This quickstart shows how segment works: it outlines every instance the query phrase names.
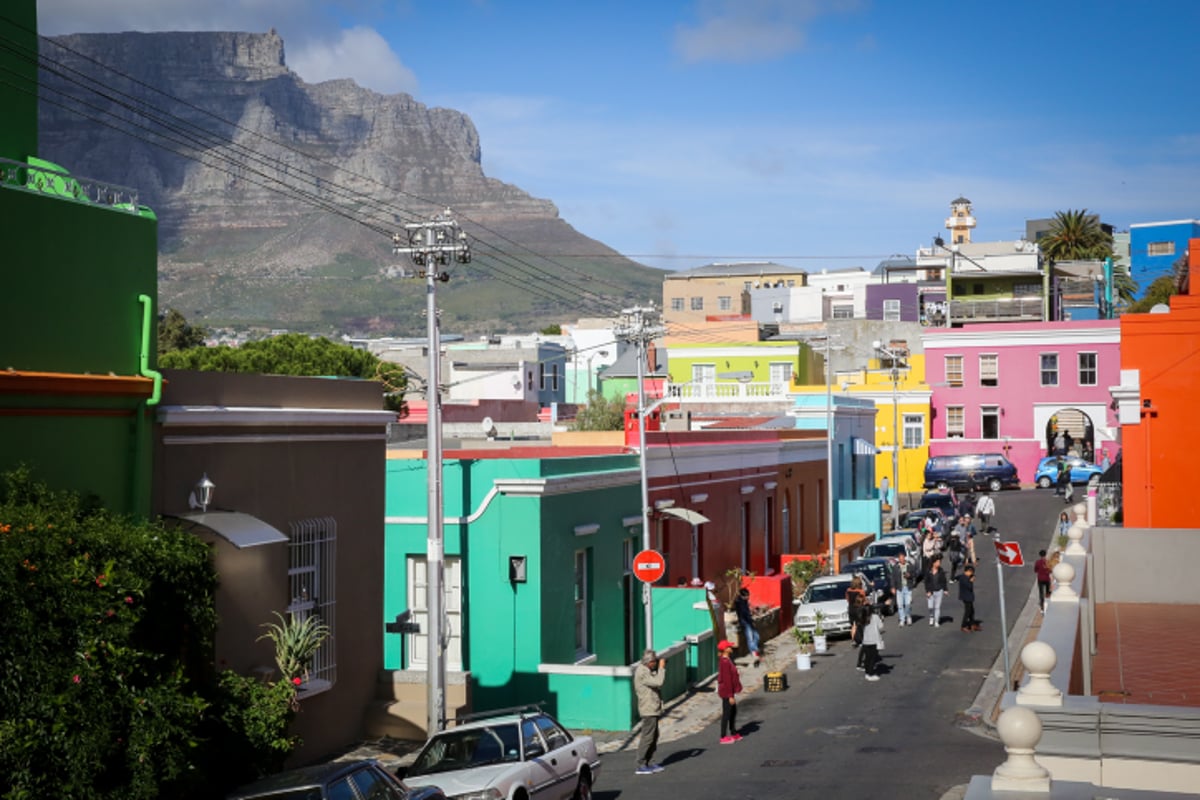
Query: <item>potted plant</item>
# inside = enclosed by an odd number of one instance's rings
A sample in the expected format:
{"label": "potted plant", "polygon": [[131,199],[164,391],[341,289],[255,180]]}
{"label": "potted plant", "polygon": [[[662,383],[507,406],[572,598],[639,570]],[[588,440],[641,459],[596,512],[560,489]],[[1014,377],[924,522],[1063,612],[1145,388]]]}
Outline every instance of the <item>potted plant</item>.
{"label": "potted plant", "polygon": [[795,559],[788,562],[784,565],[784,571],[791,580],[794,597],[801,597],[808,584],[820,573],[821,565],[817,559]]}
{"label": "potted plant", "polygon": [[817,610],[815,613],[815,625],[812,634],[816,652],[827,652],[827,637],[823,628],[823,620],[825,616],[824,612]]}
{"label": "potted plant", "polygon": [[793,627],[792,632],[797,642],[798,648],[796,659],[796,665],[798,670],[807,670],[811,669],[811,660],[813,649],[813,637],[812,633],[806,630],[802,630],[797,627]]}

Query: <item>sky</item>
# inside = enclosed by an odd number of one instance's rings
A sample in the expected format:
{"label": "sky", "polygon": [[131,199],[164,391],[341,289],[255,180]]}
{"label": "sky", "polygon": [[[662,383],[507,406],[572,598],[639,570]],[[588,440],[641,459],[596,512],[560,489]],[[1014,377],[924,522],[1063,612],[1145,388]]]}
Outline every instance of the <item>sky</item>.
{"label": "sky", "polygon": [[1200,3],[1193,0],[1007,0],[998,4],[942,0],[345,0],[38,0],[40,33],[189,30],[279,31],[289,67],[308,83],[344,77],[381,93],[409,93],[421,104],[466,112],[479,130],[485,174],[555,203],[563,219],[581,232],[646,265],[682,270],[717,261],[771,260],[812,270],[874,266],[889,255],[911,254],[945,232],[952,199],[969,198],[978,221],[973,241],[1018,239],[1028,220],[1085,208],[1121,231],[1134,223],[1200,218],[1200,105],[1194,91],[1200,71]]}

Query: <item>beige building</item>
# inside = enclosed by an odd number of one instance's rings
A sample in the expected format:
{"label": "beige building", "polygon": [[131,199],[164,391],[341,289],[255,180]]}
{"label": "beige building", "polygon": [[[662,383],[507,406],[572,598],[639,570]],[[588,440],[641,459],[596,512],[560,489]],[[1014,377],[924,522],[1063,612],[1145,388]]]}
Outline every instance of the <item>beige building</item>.
{"label": "beige building", "polygon": [[[669,336],[676,340],[700,337],[710,339],[713,331],[719,329],[724,340],[757,340],[757,326],[751,316],[750,292],[757,289],[799,287],[807,286],[807,274],[803,269],[767,262],[723,263],[706,265],[692,270],[668,274],[663,283],[663,315]],[[736,335],[740,329],[745,335]]]}

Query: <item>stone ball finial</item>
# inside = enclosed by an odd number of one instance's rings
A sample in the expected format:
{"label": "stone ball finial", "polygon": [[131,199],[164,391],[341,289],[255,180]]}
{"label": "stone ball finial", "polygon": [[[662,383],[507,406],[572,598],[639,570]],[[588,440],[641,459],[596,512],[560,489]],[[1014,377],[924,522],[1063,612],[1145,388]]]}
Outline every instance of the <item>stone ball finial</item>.
{"label": "stone ball finial", "polygon": [[1022,706],[1011,706],[1002,713],[997,722],[997,731],[1004,745],[1008,757],[993,773],[991,787],[993,791],[1050,792],[1050,775],[1034,758],[1034,748],[1042,736],[1042,725],[1036,713]]}
{"label": "stone ball finial", "polygon": [[1063,701],[1062,693],[1050,682],[1050,675],[1057,663],[1057,656],[1052,646],[1042,641],[1033,641],[1022,648],[1020,658],[1029,675],[1028,682],[1018,690],[1016,702],[1022,705],[1062,705]]}
{"label": "stone ball finial", "polygon": [[1091,526],[1087,519],[1087,508],[1086,503],[1081,502],[1073,505],[1072,510],[1074,518],[1075,518],[1073,524],[1079,524],[1086,528]]}
{"label": "stone ball finial", "polygon": [[1071,585],[1076,573],[1074,568],[1065,561],[1061,561],[1052,569],[1052,575],[1057,585],[1051,595],[1051,600],[1078,600],[1078,595]]}
{"label": "stone ball finial", "polygon": [[1078,520],[1070,526],[1067,532],[1068,544],[1064,552],[1069,555],[1086,555],[1086,551],[1081,544],[1085,531],[1085,526]]}

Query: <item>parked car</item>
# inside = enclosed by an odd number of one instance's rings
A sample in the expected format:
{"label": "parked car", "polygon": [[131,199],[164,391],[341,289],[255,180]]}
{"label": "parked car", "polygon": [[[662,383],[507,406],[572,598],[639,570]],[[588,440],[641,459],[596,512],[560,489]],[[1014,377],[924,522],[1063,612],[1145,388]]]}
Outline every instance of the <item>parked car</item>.
{"label": "parked car", "polygon": [[591,736],[574,736],[548,714],[531,706],[481,715],[432,736],[424,745],[411,766],[396,771],[410,787],[441,786],[452,798],[494,798],[501,800],[532,794],[535,798],[589,800],[601,764]]}
{"label": "parked car", "polygon": [[847,574],[860,573],[865,576],[870,582],[873,593],[868,595],[868,599],[875,604],[884,606],[884,614],[890,614],[895,612],[894,595],[894,588],[891,581],[890,566],[896,560],[886,557],[873,557],[871,558],[860,558],[846,564],[841,568],[841,572]]}
{"label": "parked car", "polygon": [[1099,475],[1105,470],[1100,466],[1086,461],[1082,458],[1077,456],[1048,456],[1039,461],[1034,478],[1036,485],[1040,488],[1049,488],[1057,483],[1060,463],[1065,459],[1070,466],[1071,474],[1070,480],[1074,484],[1080,484],[1087,483],[1093,475]]}
{"label": "parked car", "polygon": [[924,484],[926,488],[957,488],[969,490],[986,489],[995,493],[1007,487],[1019,488],[1020,483],[1016,467],[1002,453],[983,453],[934,456],[927,460],[924,472]]}
{"label": "parked car", "polygon": [[818,611],[823,614],[822,627],[827,635],[838,634],[849,634],[851,628],[846,592],[854,576],[847,574],[818,577],[809,584],[800,599],[796,601],[794,624],[798,630],[812,632],[816,626],[816,616]]}
{"label": "parked car", "polygon": [[916,530],[904,530],[885,534],[875,541],[868,545],[863,554],[864,558],[886,557],[897,558],[901,553],[905,554],[910,562],[915,564],[920,571],[922,556]]}
{"label": "parked car", "polygon": [[934,506],[929,506],[909,511],[900,517],[899,523],[901,529],[914,529],[919,531],[922,521],[927,517],[931,517],[936,529],[944,529],[946,525],[946,516],[942,509]]}
{"label": "parked car", "polygon": [[958,516],[958,510],[959,500],[953,489],[949,489],[928,492],[924,494],[919,502],[919,508],[935,508],[942,514],[944,526],[947,520],[955,520]]}
{"label": "parked car", "polygon": [[374,759],[332,762],[281,772],[242,787],[227,796],[227,800],[447,800],[440,788],[432,785],[416,788],[409,787],[388,772]]}

